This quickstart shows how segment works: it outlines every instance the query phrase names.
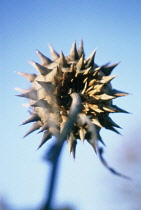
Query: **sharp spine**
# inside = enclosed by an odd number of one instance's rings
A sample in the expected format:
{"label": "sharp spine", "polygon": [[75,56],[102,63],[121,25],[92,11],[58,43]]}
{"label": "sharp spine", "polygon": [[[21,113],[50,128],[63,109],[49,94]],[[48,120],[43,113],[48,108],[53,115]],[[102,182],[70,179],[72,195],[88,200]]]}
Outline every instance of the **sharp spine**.
{"label": "sharp spine", "polygon": [[69,59],[72,60],[78,60],[79,58],[78,53],[76,47],[76,42],[74,42],[71,49],[69,56]]}
{"label": "sharp spine", "polygon": [[37,92],[35,90],[31,90],[28,92],[26,92],[22,94],[17,95],[15,96],[22,97],[28,98],[32,100],[37,100]]}
{"label": "sharp spine", "polygon": [[82,55],[85,56],[83,45],[83,40],[81,40],[80,43],[78,50],[79,59]]}
{"label": "sharp spine", "polygon": [[43,135],[41,142],[38,147],[37,150],[48,140],[51,138],[51,135],[48,130],[46,130]]}
{"label": "sharp spine", "polygon": [[103,73],[107,76],[109,76],[113,70],[119,63],[116,63],[110,66],[103,66],[101,69]]}
{"label": "sharp spine", "polygon": [[130,113],[126,111],[127,110],[122,109],[115,105],[112,105],[114,109],[118,112],[125,113]]}
{"label": "sharp spine", "polygon": [[87,60],[86,62],[86,66],[87,68],[91,66],[94,66],[94,60],[96,52],[96,50],[94,50]]}
{"label": "sharp spine", "polygon": [[41,51],[36,50],[36,51],[40,58],[43,66],[46,66],[52,63],[52,60],[47,57],[40,52]]}
{"label": "sharp spine", "polygon": [[45,75],[49,73],[50,71],[48,68],[41,65],[33,61],[29,61],[30,64],[38,70],[40,74],[44,76]]}
{"label": "sharp spine", "polygon": [[50,45],[48,45],[51,53],[52,60],[54,61],[58,59],[59,58],[59,54],[56,52],[52,46],[53,45],[48,44]]}
{"label": "sharp spine", "polygon": [[27,79],[28,81],[33,82],[34,82],[35,78],[36,80],[37,75],[35,74],[30,74],[22,72],[16,71],[19,75],[21,75]]}
{"label": "sharp spine", "polygon": [[82,142],[84,142],[86,133],[86,130],[85,129],[81,127],[79,130],[79,135]]}
{"label": "sharp spine", "polygon": [[23,125],[36,121],[40,120],[40,118],[37,114],[34,114],[30,115],[30,117],[24,121],[21,125]]}
{"label": "sharp spine", "polygon": [[82,55],[77,63],[77,65],[76,65],[78,70],[83,70],[85,68],[84,61],[84,54],[82,54]]}
{"label": "sharp spine", "polygon": [[69,66],[65,57],[62,51],[61,50],[59,63],[60,66],[65,68],[69,67]]}
{"label": "sharp spine", "polygon": [[72,151],[73,157],[75,160],[76,154],[76,149],[77,141],[75,140],[72,145]]}
{"label": "sharp spine", "polygon": [[117,97],[119,97],[129,95],[129,93],[128,93],[114,89],[112,89],[111,92],[111,94]]}
{"label": "sharp spine", "polygon": [[23,137],[24,138],[33,132],[41,127],[41,123],[39,121],[34,123],[33,124],[32,126],[29,130]]}
{"label": "sharp spine", "polygon": [[112,76],[103,76],[101,80],[99,81],[102,83],[107,84],[108,83],[116,77],[118,75],[114,75]]}

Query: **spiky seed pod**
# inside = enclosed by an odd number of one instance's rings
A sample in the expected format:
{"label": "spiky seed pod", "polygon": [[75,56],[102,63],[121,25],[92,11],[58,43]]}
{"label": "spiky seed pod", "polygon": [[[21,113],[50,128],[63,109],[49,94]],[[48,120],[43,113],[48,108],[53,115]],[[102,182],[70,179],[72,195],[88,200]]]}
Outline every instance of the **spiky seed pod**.
{"label": "spiky seed pod", "polygon": [[75,157],[75,149],[78,138],[83,142],[86,139],[96,151],[96,142],[100,141],[103,142],[99,133],[101,128],[104,127],[117,133],[120,132],[115,128],[120,128],[109,116],[110,113],[127,113],[126,111],[112,104],[114,99],[118,97],[127,95],[127,93],[113,89],[111,85],[111,81],[117,75],[109,76],[118,63],[110,66],[107,64],[99,66],[94,62],[96,51],[94,51],[86,60],[83,47],[83,42],[81,41],[79,48],[76,47],[76,42],[73,43],[70,53],[66,58],[62,51],[59,55],[50,44],[49,46],[51,53],[52,60],[47,57],[37,50],[37,53],[41,60],[41,64],[31,61],[30,63],[38,70],[39,74],[31,74],[19,72],[17,73],[23,76],[31,82],[33,87],[29,90],[16,89],[22,92],[21,97],[25,97],[29,99],[29,106],[32,106],[33,112],[29,118],[22,123],[23,124],[34,122],[30,130],[26,133],[24,137],[36,130],[40,128],[39,132],[44,132],[42,140],[39,146],[40,147],[49,139],[50,139],[52,135],[58,137],[67,121],[72,101],[71,93],[77,93],[81,99],[82,105],[81,110],[71,131],[68,135],[66,140],[68,141],[70,151]]}

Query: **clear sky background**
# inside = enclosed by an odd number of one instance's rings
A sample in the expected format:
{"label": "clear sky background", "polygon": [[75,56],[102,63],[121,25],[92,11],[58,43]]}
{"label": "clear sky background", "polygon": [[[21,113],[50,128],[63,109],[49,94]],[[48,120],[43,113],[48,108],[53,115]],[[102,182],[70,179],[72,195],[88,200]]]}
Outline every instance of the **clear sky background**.
{"label": "clear sky background", "polygon": [[76,158],[75,162],[69,154],[67,145],[64,147],[60,163],[60,168],[55,199],[55,207],[63,206],[67,205],[71,206],[76,210],[139,210],[140,208],[134,206],[132,197],[137,196],[137,192],[141,197],[141,191],[138,187],[141,182],[140,171],[141,163],[139,158],[141,145],[140,134],[140,128],[141,80],[141,0],[74,0],[74,1],[66,0],[51,1],[45,0],[0,0],[0,68],[1,72],[0,77],[0,93],[1,97],[0,110],[0,130],[0,196],[15,209],[35,209],[41,205],[45,197],[46,187],[48,185],[49,171],[50,167],[43,159],[45,153],[51,142],[46,143],[38,152],[36,149],[41,139],[42,134],[33,133],[25,139],[21,139],[31,125],[21,126],[17,126],[28,117],[28,112],[21,104],[26,103],[26,99],[14,97],[18,93],[13,89],[16,87],[27,88],[31,85],[24,78],[16,74],[15,71],[20,71],[30,73],[37,72],[28,62],[29,60],[40,61],[35,51],[36,48],[49,57],[48,43],[51,43],[58,52],[62,50],[67,57],[72,44],[76,40],[77,44],[83,38],[86,57],[97,47],[96,62],[99,66],[110,61],[111,63],[121,62],[118,67],[114,70],[113,74],[120,74],[112,82],[114,88],[131,93],[131,95],[124,97],[115,100],[115,104],[133,114],[115,114],[111,117],[122,127],[121,136],[104,129],[102,129],[101,134],[106,144],[105,153],[105,157],[111,166],[123,173],[133,178],[133,181],[128,181],[115,176],[103,167],[101,163],[91,147],[87,142],[78,144]]}

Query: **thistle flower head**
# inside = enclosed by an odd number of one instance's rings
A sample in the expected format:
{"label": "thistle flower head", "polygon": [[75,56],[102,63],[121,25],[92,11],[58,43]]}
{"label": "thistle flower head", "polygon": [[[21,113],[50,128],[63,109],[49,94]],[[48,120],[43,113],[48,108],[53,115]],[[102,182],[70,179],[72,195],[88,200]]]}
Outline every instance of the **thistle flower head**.
{"label": "thistle flower head", "polygon": [[29,107],[32,107],[32,112],[29,118],[22,123],[22,125],[33,122],[32,126],[28,132],[26,133],[24,137],[36,130],[39,129],[38,133],[43,132],[43,137],[38,148],[39,148],[48,140],[53,136],[58,137],[62,131],[68,119],[72,102],[72,95],[77,94],[81,101],[81,107],[71,130],[67,136],[67,140],[70,150],[75,158],[75,150],[77,142],[80,139],[83,143],[86,139],[96,151],[97,143],[99,141],[103,142],[100,133],[100,129],[104,127],[117,133],[120,132],[115,128],[121,128],[109,117],[110,113],[127,113],[126,111],[113,104],[114,99],[118,97],[127,95],[127,93],[112,88],[111,82],[117,75],[111,75],[113,69],[119,64],[117,63],[112,65],[106,64],[99,67],[95,62],[96,51],[93,51],[91,55],[86,59],[85,56],[82,40],[78,49],[77,49],[75,41],[73,44],[68,56],[65,56],[61,50],[60,56],[50,44],[49,46],[51,53],[51,59],[47,57],[37,50],[37,53],[41,60],[41,64],[31,61],[31,65],[37,69],[38,74],[30,74],[21,72],[17,72],[31,82],[31,87],[29,90],[17,89],[23,93],[17,96],[24,97],[29,99]]}

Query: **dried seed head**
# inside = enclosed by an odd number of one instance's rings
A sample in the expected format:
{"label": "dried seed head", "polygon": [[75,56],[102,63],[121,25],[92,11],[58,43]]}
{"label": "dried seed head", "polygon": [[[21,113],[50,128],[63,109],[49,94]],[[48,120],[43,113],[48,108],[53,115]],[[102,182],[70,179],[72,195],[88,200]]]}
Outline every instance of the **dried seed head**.
{"label": "dried seed head", "polygon": [[118,112],[127,113],[126,111],[112,104],[114,99],[118,97],[127,95],[127,93],[112,89],[111,80],[115,78],[115,76],[109,76],[118,63],[110,66],[107,64],[100,66],[96,65],[94,61],[96,52],[95,50],[86,60],[84,53],[83,42],[81,41],[77,51],[76,42],[73,43],[70,53],[66,58],[62,51],[59,55],[50,44],[49,46],[51,53],[52,60],[48,58],[39,51],[37,49],[37,53],[41,60],[41,64],[32,61],[31,64],[38,70],[39,74],[31,74],[19,72],[17,73],[27,78],[32,84],[31,90],[16,89],[23,93],[17,96],[29,98],[29,103],[33,110],[33,112],[28,119],[23,122],[22,125],[27,123],[34,122],[30,130],[26,133],[24,137],[36,130],[40,128],[39,132],[44,132],[39,148],[53,135],[57,137],[62,131],[67,121],[69,114],[72,101],[72,94],[77,93],[81,99],[82,106],[80,112],[77,117],[72,130],[68,134],[66,139],[69,145],[69,149],[75,158],[75,152],[77,141],[79,138],[83,143],[85,139],[91,144],[95,151],[97,150],[97,142],[99,141],[103,143],[99,133],[101,128],[104,127],[117,133],[120,132],[114,128],[120,128],[109,116],[110,113],[116,113]]}

